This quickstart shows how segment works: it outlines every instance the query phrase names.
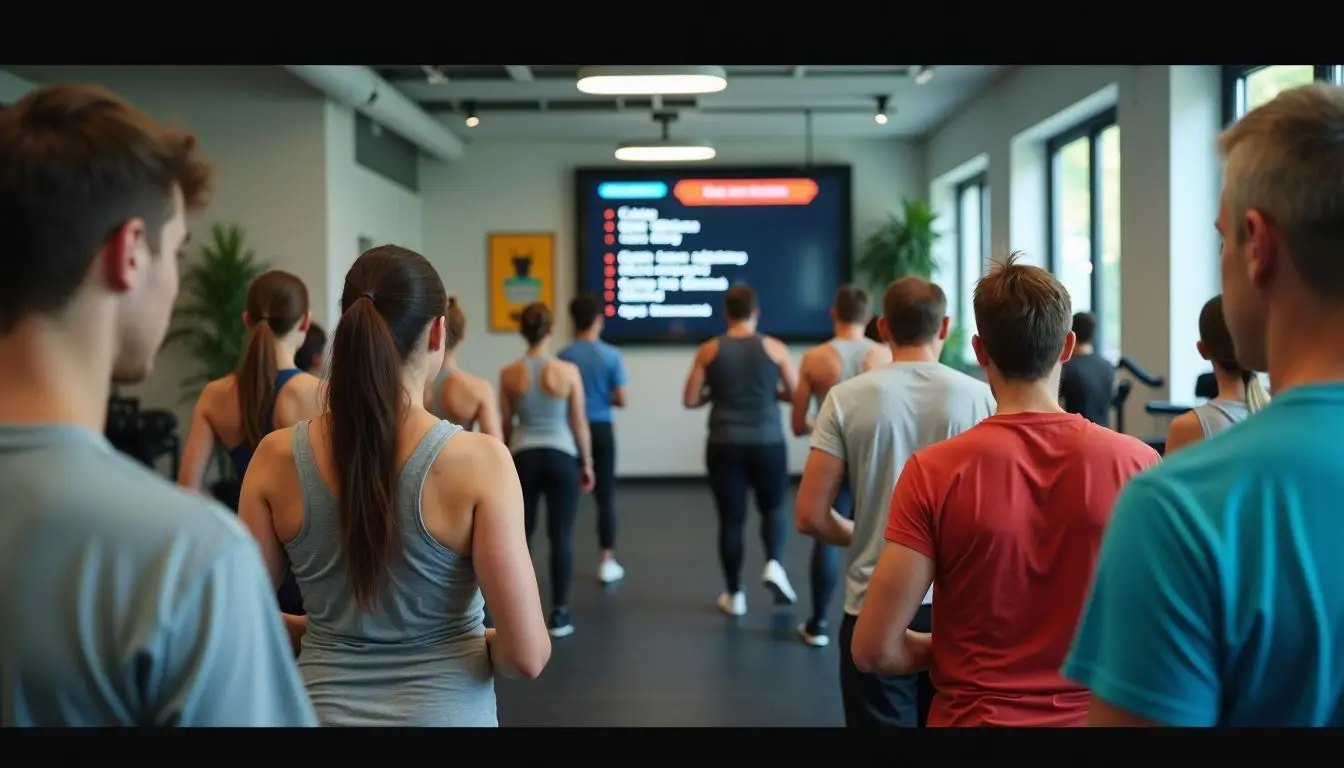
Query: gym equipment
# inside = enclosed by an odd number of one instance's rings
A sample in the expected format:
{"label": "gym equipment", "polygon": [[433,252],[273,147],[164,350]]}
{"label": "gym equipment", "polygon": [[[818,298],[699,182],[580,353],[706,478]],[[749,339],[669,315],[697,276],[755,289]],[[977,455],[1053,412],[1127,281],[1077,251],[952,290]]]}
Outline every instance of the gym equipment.
{"label": "gym equipment", "polygon": [[1117,372],[1127,372],[1133,379],[1125,378],[1118,382],[1113,401],[1115,431],[1125,433],[1124,407],[1128,398],[1132,392],[1135,380],[1150,388],[1161,388],[1165,383],[1163,377],[1152,374],[1128,357],[1121,357],[1116,366]]}
{"label": "gym equipment", "polygon": [[167,454],[171,454],[172,460],[171,479],[176,480],[180,467],[180,441],[176,432],[177,420],[173,413],[162,410],[141,410],[138,398],[121,397],[114,392],[110,397],[105,431],[105,435],[114,448],[134,458],[150,468],[154,467],[158,459]]}

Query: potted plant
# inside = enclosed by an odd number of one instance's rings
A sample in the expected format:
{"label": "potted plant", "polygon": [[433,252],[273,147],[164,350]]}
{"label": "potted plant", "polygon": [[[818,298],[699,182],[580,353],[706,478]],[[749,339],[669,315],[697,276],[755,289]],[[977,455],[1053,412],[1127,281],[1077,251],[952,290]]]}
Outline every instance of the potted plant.
{"label": "potted plant", "polygon": [[[891,282],[906,276],[917,276],[932,280],[940,269],[933,253],[934,244],[941,235],[934,226],[938,216],[927,202],[902,199],[900,214],[890,214],[885,222],[868,237],[857,265],[858,270],[866,276],[875,295],[879,296]],[[968,367],[959,355],[965,330],[955,325],[950,331],[941,354],[941,363],[963,370]]]}
{"label": "potted plant", "polygon": [[[205,384],[232,372],[241,358],[248,331],[243,319],[247,291],[252,281],[268,270],[268,265],[257,258],[254,250],[246,244],[245,230],[235,224],[217,224],[212,227],[210,240],[201,245],[200,256],[184,269],[181,281],[181,299],[174,313],[172,326],[166,338],[166,344],[179,344],[186,348],[196,364],[196,371],[182,380],[182,403],[196,400]],[[216,451],[215,460],[219,478],[225,481],[233,479],[233,468],[225,454]]]}

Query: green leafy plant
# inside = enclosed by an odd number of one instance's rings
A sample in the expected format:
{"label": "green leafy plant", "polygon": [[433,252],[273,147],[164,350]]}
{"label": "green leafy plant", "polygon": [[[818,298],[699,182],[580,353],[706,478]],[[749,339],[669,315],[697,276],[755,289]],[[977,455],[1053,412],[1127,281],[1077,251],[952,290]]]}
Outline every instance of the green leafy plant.
{"label": "green leafy plant", "polygon": [[[214,224],[210,240],[201,245],[199,257],[184,267],[181,282],[181,299],[174,313],[172,326],[166,338],[166,344],[177,344],[187,349],[197,368],[182,380],[182,403],[194,401],[209,381],[225,376],[234,370],[242,354],[248,331],[243,321],[247,289],[252,281],[269,268],[247,244],[244,230],[236,224]],[[218,461],[221,477],[227,477],[232,473],[228,461]]]}
{"label": "green leafy plant", "polygon": [[[933,279],[940,269],[933,253],[934,244],[942,234],[934,229],[938,216],[927,202],[902,199],[900,214],[889,214],[887,221],[869,236],[856,267],[867,279],[874,295],[878,298],[892,281],[909,276]],[[962,360],[960,352],[963,347],[964,329],[957,325],[950,330],[942,350],[940,362],[963,371],[974,369],[974,365]]]}
{"label": "green leafy plant", "polygon": [[879,296],[892,281],[907,276],[916,276],[932,279],[939,268],[933,256],[933,245],[941,235],[933,228],[938,216],[926,202],[902,199],[900,213],[889,214],[888,219],[869,236],[856,267],[866,277],[875,294]]}

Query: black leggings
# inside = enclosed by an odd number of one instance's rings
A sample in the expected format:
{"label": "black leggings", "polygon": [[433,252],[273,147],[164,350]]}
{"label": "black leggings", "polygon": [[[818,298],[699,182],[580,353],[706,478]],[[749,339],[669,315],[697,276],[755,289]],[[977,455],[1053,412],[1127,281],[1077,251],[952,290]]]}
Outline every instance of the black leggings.
{"label": "black leggings", "polygon": [[524,499],[525,530],[529,545],[537,525],[541,497],[545,497],[547,512],[547,533],[550,545],[550,571],[552,594],[552,609],[564,609],[567,605],[568,591],[573,571],[573,532],[579,497],[580,469],[578,460],[570,454],[550,448],[520,450],[514,457]]}
{"label": "black leggings", "polygon": [[[829,602],[839,579],[844,548],[815,540],[810,565],[810,583],[812,595],[812,621],[817,622],[825,621]],[[841,516],[853,520],[854,503],[847,479],[839,489],[833,507]]]}
{"label": "black leggings", "polygon": [[599,548],[603,550],[611,550],[615,549],[616,531],[616,516],[614,504],[615,466],[616,456],[613,426],[611,422],[590,422],[590,429],[595,479],[594,493],[597,507]]}
{"label": "black leggings", "polygon": [[785,443],[753,444],[707,443],[706,460],[708,476],[719,518],[719,553],[728,593],[735,593],[741,589],[741,573],[744,557],[744,532],[747,515],[748,489],[752,491],[762,518],[760,532],[768,560],[783,561],[788,523],[782,514],[788,486],[787,455]]}

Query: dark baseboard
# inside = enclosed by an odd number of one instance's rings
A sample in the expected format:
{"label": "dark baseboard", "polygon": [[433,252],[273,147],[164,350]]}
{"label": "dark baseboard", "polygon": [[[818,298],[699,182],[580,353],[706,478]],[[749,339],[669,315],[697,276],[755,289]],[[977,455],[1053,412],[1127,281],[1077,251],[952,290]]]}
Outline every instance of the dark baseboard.
{"label": "dark baseboard", "polygon": [[[618,477],[616,482],[619,486],[642,487],[658,486],[662,487],[673,486],[681,487],[702,486],[708,481],[705,475],[692,476],[680,475],[678,476],[652,476]],[[796,485],[800,480],[801,474],[790,474],[790,483]]]}

